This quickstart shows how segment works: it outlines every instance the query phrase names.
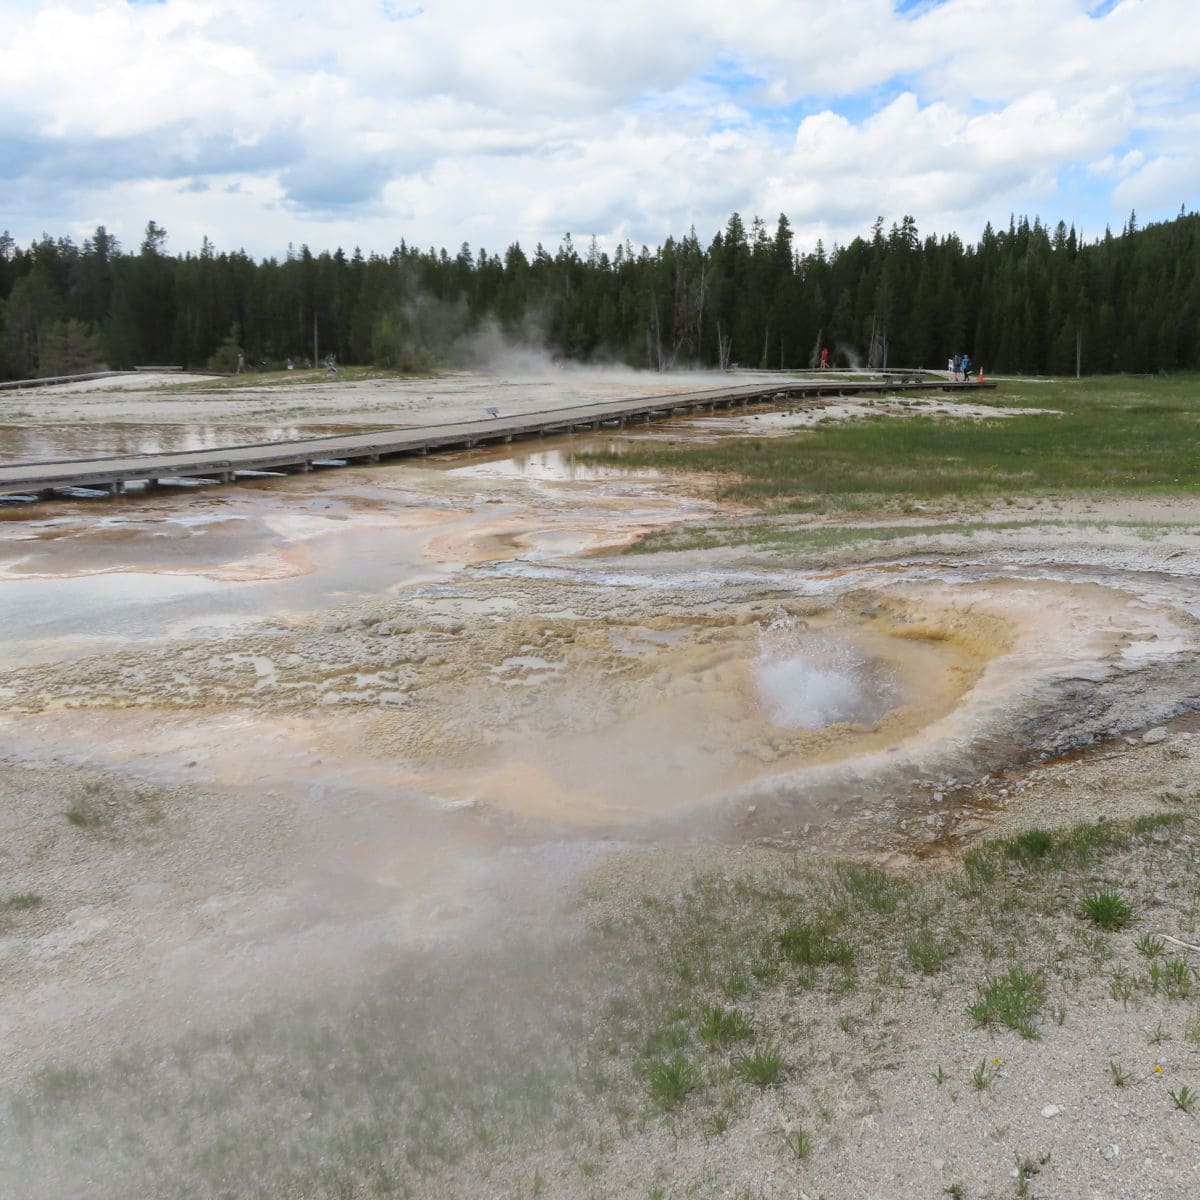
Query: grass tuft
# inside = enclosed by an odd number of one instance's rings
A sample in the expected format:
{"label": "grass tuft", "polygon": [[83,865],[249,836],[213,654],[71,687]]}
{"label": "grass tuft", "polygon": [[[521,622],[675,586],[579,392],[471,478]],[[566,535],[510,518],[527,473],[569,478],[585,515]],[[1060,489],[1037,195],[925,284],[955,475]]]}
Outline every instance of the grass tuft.
{"label": "grass tuft", "polygon": [[783,1062],[782,1056],[768,1043],[754,1048],[750,1053],[739,1056],[736,1066],[739,1075],[747,1081],[761,1087],[773,1086],[778,1082],[782,1074]]}
{"label": "grass tuft", "polygon": [[700,1024],[697,1031],[700,1039],[716,1046],[724,1046],[736,1041],[743,1040],[752,1036],[753,1030],[751,1023],[740,1012],[723,1008],[717,1005],[705,1005],[702,1011]]}
{"label": "grass tuft", "polygon": [[1006,840],[1004,847],[1004,852],[1008,858],[1021,863],[1034,863],[1049,857],[1054,848],[1055,842],[1054,836],[1045,830],[1034,828]]}
{"label": "grass tuft", "polygon": [[785,957],[792,964],[806,966],[818,966],[832,964],[850,968],[854,962],[854,949],[847,941],[830,936],[828,925],[796,921],[788,925],[779,935],[778,942]]}
{"label": "grass tuft", "polygon": [[688,1094],[700,1086],[703,1077],[699,1068],[680,1051],[667,1059],[656,1059],[647,1066],[646,1076],[651,1096],[663,1109],[671,1109]]}
{"label": "grass tuft", "polygon": [[810,1137],[802,1127],[784,1134],[784,1144],[795,1159],[800,1160],[808,1159],[812,1151],[812,1145]]}
{"label": "grass tuft", "polygon": [[1128,902],[1116,891],[1111,888],[1086,896],[1083,902],[1083,912],[1097,927],[1109,931],[1116,931],[1127,927],[1133,922],[1133,911]]}
{"label": "grass tuft", "polygon": [[925,975],[932,975],[941,970],[951,956],[953,948],[947,941],[938,940],[930,930],[922,929],[907,936],[905,940],[906,953],[911,966]]}
{"label": "grass tuft", "polygon": [[1160,956],[1164,953],[1166,944],[1164,938],[1154,935],[1145,934],[1138,938],[1135,944],[1137,950],[1148,958],[1154,958]]}
{"label": "grass tuft", "polygon": [[968,1013],[978,1026],[989,1027],[998,1024],[1018,1032],[1023,1037],[1033,1040],[1039,1037],[1036,1024],[1046,1001],[1045,979],[1041,972],[1032,972],[1021,966],[1015,964],[1003,975],[989,978],[977,986],[977,1000],[968,1006]]}

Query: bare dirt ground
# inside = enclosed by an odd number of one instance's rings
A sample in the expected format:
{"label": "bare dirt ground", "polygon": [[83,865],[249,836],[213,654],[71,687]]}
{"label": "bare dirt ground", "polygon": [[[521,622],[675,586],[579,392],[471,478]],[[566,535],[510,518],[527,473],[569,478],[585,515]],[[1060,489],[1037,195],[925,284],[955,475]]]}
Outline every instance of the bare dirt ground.
{"label": "bare dirt ground", "polygon": [[[737,519],[696,482],[571,467],[570,444],[549,443],[514,461],[483,455],[104,505],[61,502],[0,520],[0,733],[0,1039],[1,1180],[14,1195],[940,1196],[1192,1196],[1197,1189],[1198,1121],[1168,1096],[1200,1088],[1200,1034],[1194,996],[1111,983],[1146,970],[1133,938],[1154,932],[1197,943],[1196,853],[1200,505],[1034,500],[902,519],[936,534],[787,554],[742,549],[621,556],[631,540],[674,523]],[[955,875],[963,849],[1011,831],[1161,815],[1179,818],[1093,870],[1092,883],[1129,890],[1142,922],[1100,951],[1068,907],[1010,907],[963,919],[960,958],[931,976],[896,976],[885,938],[863,939],[860,982],[840,996],[782,978],[746,995],[708,985],[713,1002],[742,1005],[787,1064],[771,1087],[739,1082],[736,1056],[703,1059],[707,1088],[661,1112],[623,1051],[599,1052],[616,1021],[655,1039],[639,989],[661,989],[662,962],[705,937],[687,918],[689,895],[705,896],[727,957],[760,937],[761,911],[738,888],[788,887],[837,859],[869,864],[934,887]],[[106,430],[115,424],[262,422],[419,421],[501,407],[678,389],[678,380],[450,377],[446,380],[191,391],[140,379],[138,391],[67,389],[0,397],[0,422]],[[1037,1039],[975,1026],[965,1012],[978,986],[1026,945],[1054,983]],[[670,436],[712,437],[819,418],[803,414],[675,423]],[[357,1029],[378,1070],[343,1079]],[[520,1096],[522,1119],[492,1124]]]}

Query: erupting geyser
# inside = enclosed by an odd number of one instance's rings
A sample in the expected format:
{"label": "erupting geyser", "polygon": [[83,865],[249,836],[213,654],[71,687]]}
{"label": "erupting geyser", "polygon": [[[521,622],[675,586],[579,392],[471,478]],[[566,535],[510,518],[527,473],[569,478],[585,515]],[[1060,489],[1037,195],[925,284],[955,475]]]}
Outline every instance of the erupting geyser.
{"label": "erupting geyser", "polygon": [[839,723],[874,722],[898,702],[894,686],[877,664],[871,663],[842,642],[822,633],[815,633],[788,614],[774,619],[761,632],[755,675],[759,693],[769,719],[778,726],[815,731]]}

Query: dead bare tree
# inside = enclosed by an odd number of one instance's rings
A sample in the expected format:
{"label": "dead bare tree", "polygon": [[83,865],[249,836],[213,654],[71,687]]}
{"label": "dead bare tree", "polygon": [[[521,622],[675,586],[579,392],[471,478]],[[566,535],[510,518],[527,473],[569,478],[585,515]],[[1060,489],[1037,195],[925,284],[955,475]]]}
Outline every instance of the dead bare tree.
{"label": "dead bare tree", "polygon": [[723,335],[720,322],[718,320],[717,325],[718,357],[719,366],[722,371],[728,370],[730,362],[732,339],[731,335],[727,337]]}

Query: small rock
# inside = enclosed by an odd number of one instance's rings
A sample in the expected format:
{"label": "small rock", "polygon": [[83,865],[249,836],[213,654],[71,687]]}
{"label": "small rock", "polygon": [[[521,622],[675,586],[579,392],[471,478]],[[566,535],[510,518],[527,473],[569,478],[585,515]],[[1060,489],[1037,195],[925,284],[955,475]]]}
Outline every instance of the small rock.
{"label": "small rock", "polygon": [[933,795],[934,802],[939,803],[943,802],[944,798],[944,793],[940,791],[936,791]]}
{"label": "small rock", "polygon": [[932,1163],[933,1169],[938,1172],[944,1171],[945,1164],[945,1160],[941,1158],[935,1158]]}
{"label": "small rock", "polygon": [[1119,1145],[1113,1143],[1106,1147],[1102,1152],[1104,1158],[1109,1161],[1113,1161],[1119,1157],[1121,1152]]}
{"label": "small rock", "polygon": [[1160,743],[1166,740],[1168,736],[1168,730],[1164,727],[1156,727],[1143,734],[1141,740],[1144,744],[1153,744]]}
{"label": "small rock", "polygon": [[1042,1117],[1046,1119],[1052,1119],[1056,1117],[1060,1114],[1061,1110],[1059,1106],[1051,1104],[1044,1107],[1041,1111]]}
{"label": "small rock", "polygon": [[757,805],[751,805],[746,809],[747,813],[753,815],[757,810]]}

